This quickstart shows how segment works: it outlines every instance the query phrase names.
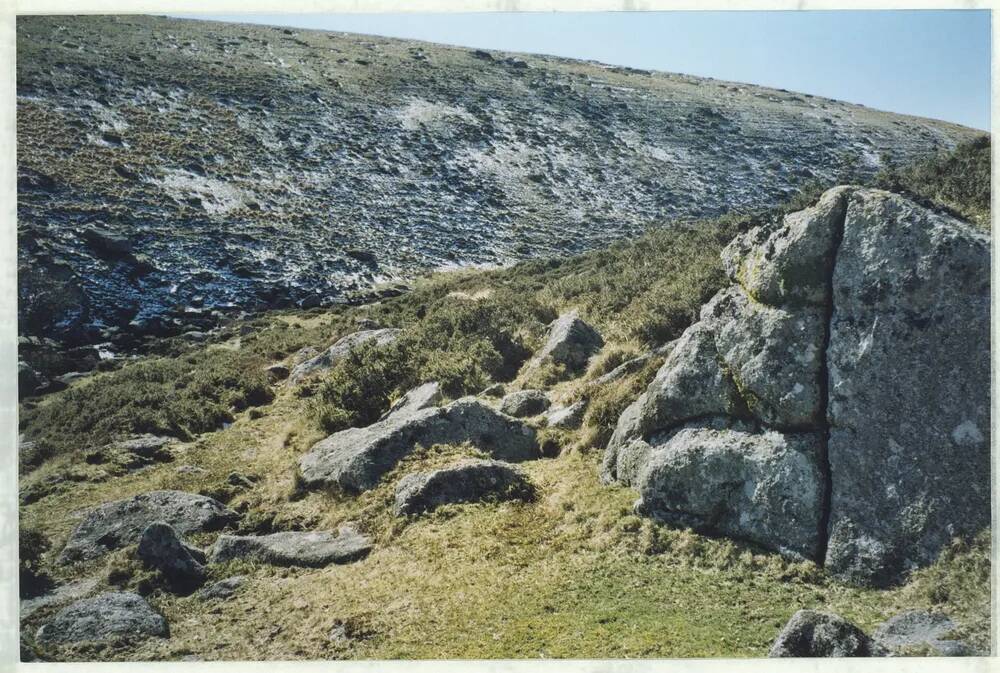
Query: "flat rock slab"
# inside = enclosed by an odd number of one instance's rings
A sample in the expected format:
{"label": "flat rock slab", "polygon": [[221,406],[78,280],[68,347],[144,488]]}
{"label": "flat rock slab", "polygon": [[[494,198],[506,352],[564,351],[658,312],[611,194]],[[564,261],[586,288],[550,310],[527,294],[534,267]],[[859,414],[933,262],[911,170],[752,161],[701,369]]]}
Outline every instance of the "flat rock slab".
{"label": "flat rock slab", "polygon": [[395,491],[395,513],[402,516],[431,511],[446,504],[477,502],[487,500],[531,500],[534,496],[534,488],[524,473],[513,465],[501,461],[466,459],[441,470],[412,474],[401,479]]}
{"label": "flat rock slab", "polygon": [[767,656],[776,658],[797,657],[865,657],[878,656],[882,654],[869,637],[857,627],[837,615],[811,610],[799,610],[791,618],[778,635]]}
{"label": "flat rock slab", "polygon": [[874,641],[887,650],[895,654],[906,654],[908,650],[923,653],[929,651],[939,656],[973,656],[977,654],[970,646],[961,641],[947,638],[957,627],[946,615],[921,611],[910,611],[895,616],[878,626],[872,636]]}
{"label": "flat rock slab", "polygon": [[242,575],[237,575],[219,581],[205,587],[198,593],[198,597],[204,600],[215,600],[226,599],[234,595],[246,583],[246,577]]}
{"label": "flat rock slab", "polygon": [[321,567],[335,563],[342,564],[360,560],[370,552],[372,545],[369,539],[349,527],[343,527],[336,533],[326,531],[308,532],[281,532],[263,536],[241,536],[223,535],[218,538],[211,552],[211,562],[218,563],[244,559],[280,566]]}
{"label": "flat rock slab", "polygon": [[500,412],[516,418],[535,416],[541,414],[549,408],[550,402],[544,391],[538,390],[523,390],[510,393],[503,398],[499,407]]}
{"label": "flat rock slab", "polygon": [[393,469],[400,460],[418,445],[457,444],[469,442],[498,459],[515,462],[541,457],[534,430],[520,422],[496,411],[474,398],[463,398],[445,406],[414,409],[408,406],[365,428],[352,428],[336,433],[314,445],[299,461],[301,479],[310,488],[333,486],[356,492],[373,488],[384,474]]}
{"label": "flat rock slab", "polygon": [[76,602],[60,611],[53,619],[38,630],[36,638],[40,643],[68,643],[106,640],[117,637],[143,638],[152,636],[167,637],[169,633],[167,620],[158,613],[139,595],[129,592],[110,592]]}
{"label": "flat rock slab", "polygon": [[239,516],[218,501],[208,497],[177,491],[154,491],[122,500],[106,503],[89,512],[72,533],[58,560],[62,563],[95,559],[111,551],[137,542],[144,529],[153,522],[160,521],[170,525],[181,535],[197,532],[218,530],[235,521]]}
{"label": "flat rock slab", "polygon": [[323,352],[295,365],[288,377],[288,382],[293,385],[314,374],[331,368],[339,361],[360,345],[368,343],[373,343],[379,346],[389,344],[397,338],[402,330],[391,328],[362,330],[344,336]]}

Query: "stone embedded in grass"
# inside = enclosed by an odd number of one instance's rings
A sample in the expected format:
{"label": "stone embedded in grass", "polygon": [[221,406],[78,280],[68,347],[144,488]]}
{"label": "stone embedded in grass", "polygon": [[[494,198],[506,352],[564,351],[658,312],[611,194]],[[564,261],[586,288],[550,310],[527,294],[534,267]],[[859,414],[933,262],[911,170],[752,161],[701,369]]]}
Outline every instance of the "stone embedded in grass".
{"label": "stone embedded in grass", "polygon": [[307,377],[330,368],[360,345],[371,342],[381,346],[391,343],[399,336],[402,330],[391,328],[383,328],[371,330],[363,330],[349,334],[341,338],[326,350],[315,356],[296,365],[292,370],[288,378],[288,382],[293,385],[298,383]]}
{"label": "stone embedded in grass", "polygon": [[530,362],[528,368],[534,368],[550,362],[565,367],[568,372],[575,373],[585,368],[590,358],[603,347],[604,341],[598,331],[580,318],[575,310],[560,316],[549,325],[549,334],[546,342]]}
{"label": "stone embedded in grass", "polygon": [[394,414],[404,414],[413,412],[438,405],[442,399],[439,382],[430,382],[421,385],[408,392],[395,402],[380,419],[384,419]]}
{"label": "stone embedded in grass", "polygon": [[336,433],[317,443],[299,461],[301,481],[308,488],[334,486],[352,491],[363,491],[374,487],[383,475],[393,469],[398,462],[418,445],[427,447],[437,444],[460,444],[469,442],[497,459],[517,462],[541,457],[535,430],[520,422],[496,411],[474,398],[463,398],[445,406],[417,409],[407,406],[365,428],[350,428]]}
{"label": "stone embedded in grass", "polygon": [[168,462],[173,459],[173,455],[167,447],[178,442],[177,438],[148,434],[133,436],[126,440],[111,443],[85,453],[85,458],[88,463],[98,464],[108,462],[115,462],[128,469],[133,469],[146,466],[154,462]]}
{"label": "stone embedded in grass", "polygon": [[183,591],[191,590],[201,584],[205,579],[205,570],[202,564],[205,560],[203,553],[183,543],[173,528],[169,524],[159,521],[148,525],[141,534],[138,545],[137,555],[147,567],[160,571],[171,587]]}
{"label": "stone embedded in grass", "polygon": [[336,533],[326,531],[310,532],[289,531],[260,536],[241,536],[223,535],[218,538],[212,549],[210,560],[213,564],[243,559],[281,566],[321,567],[334,563],[340,564],[353,562],[365,557],[373,547],[370,540],[350,527],[344,526]]}
{"label": "stone embedded in grass", "polygon": [[74,603],[60,611],[53,619],[38,630],[36,638],[40,643],[51,644],[102,641],[118,637],[140,638],[153,636],[166,637],[170,634],[166,619],[158,613],[139,595],[129,592],[109,592]]}
{"label": "stone embedded in grass", "polygon": [[216,582],[204,588],[198,593],[198,597],[204,600],[209,600],[226,599],[232,596],[242,587],[246,580],[246,577],[242,575],[236,575]]}
{"label": "stone embedded in grass", "polygon": [[520,390],[507,395],[502,399],[499,409],[502,413],[519,418],[539,415],[549,408],[550,402],[544,391],[538,390]]}
{"label": "stone embedded in grass", "polygon": [[546,423],[548,427],[560,429],[578,429],[582,423],[587,407],[587,401],[582,399],[571,405],[550,410],[546,416]]}
{"label": "stone embedded in grass", "polygon": [[407,475],[398,483],[395,493],[395,513],[402,516],[431,511],[444,504],[476,502],[486,500],[531,500],[534,496],[534,488],[524,473],[514,466],[502,461],[467,459],[443,469]]}
{"label": "stone embedded in grass", "polygon": [[776,658],[797,657],[861,657],[882,656],[883,652],[867,635],[854,625],[835,614],[827,613],[811,610],[798,610],[778,634],[767,656]]}
{"label": "stone embedded in grass", "polygon": [[877,627],[872,637],[876,643],[892,653],[905,654],[909,651],[917,650],[921,652],[928,651],[938,656],[974,656],[978,654],[974,649],[964,642],[948,638],[957,626],[945,614],[920,611],[908,611],[891,618]]}
{"label": "stone embedded in grass", "polygon": [[95,559],[113,550],[136,543],[145,528],[153,522],[161,521],[170,525],[181,535],[196,532],[217,530],[236,521],[238,515],[216,500],[208,497],[177,491],[153,491],[126,499],[106,503],[89,512],[84,519],[74,530],[59,557],[59,562],[65,563]]}

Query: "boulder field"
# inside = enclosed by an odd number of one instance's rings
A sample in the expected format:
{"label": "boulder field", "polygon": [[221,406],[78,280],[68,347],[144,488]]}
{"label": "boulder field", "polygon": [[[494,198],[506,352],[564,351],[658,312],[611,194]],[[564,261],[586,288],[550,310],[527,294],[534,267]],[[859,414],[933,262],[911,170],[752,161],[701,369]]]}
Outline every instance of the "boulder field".
{"label": "boulder field", "polygon": [[699,319],[675,342],[651,385],[621,416],[603,459],[602,479],[630,484],[640,492],[636,510],[657,519],[739,539],[824,564],[837,578],[854,584],[886,586],[900,582],[911,569],[930,564],[951,538],[975,533],[990,524],[990,239],[963,222],[884,191],[846,186],[828,190],[814,207],[787,215],[780,224],[757,227],[738,236],[721,254],[731,282],[704,306]]}

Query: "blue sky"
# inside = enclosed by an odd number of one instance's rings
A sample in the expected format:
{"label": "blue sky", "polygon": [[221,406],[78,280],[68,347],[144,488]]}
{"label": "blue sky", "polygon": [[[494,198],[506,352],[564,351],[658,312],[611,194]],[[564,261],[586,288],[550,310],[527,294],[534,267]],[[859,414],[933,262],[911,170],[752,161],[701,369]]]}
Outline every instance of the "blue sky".
{"label": "blue sky", "polygon": [[875,108],[951,121],[982,129],[990,129],[990,15],[988,11],[940,11],[650,12],[551,13],[192,15],[186,17],[353,32],[418,39],[479,48],[549,54],[766,85],[863,104]]}

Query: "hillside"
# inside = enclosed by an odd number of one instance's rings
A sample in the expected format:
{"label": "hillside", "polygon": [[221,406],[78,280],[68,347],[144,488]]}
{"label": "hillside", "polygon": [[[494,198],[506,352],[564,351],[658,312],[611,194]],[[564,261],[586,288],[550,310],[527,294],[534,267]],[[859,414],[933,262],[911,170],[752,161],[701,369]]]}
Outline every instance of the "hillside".
{"label": "hillside", "polygon": [[[815,190],[755,216],[730,215],[651,231],[637,239],[563,258],[527,261],[506,269],[452,271],[419,279],[410,293],[368,305],[277,311],[227,325],[198,344],[182,337],[158,340],[154,354],[129,362],[114,361],[58,392],[21,405],[22,653],[48,659],[549,658],[763,656],[790,615],[802,607],[837,612],[869,633],[882,621],[906,610],[932,610],[955,621],[954,637],[983,652],[990,647],[989,530],[950,541],[934,563],[910,573],[902,583],[879,589],[840,582],[820,564],[775,553],[762,546],[659,522],[633,510],[637,488],[598,480],[602,453],[623,411],[652,382],[670,343],[698,320],[700,307],[729,282],[719,255],[735,236],[816,202]],[[517,463],[533,488],[530,498],[444,505],[429,513],[398,516],[396,488],[409,475],[452,465],[457,458],[490,454],[476,441],[433,442],[408,454],[369,489],[318,488],[304,481],[300,462],[325,436],[376,422],[404,393],[430,380],[439,383],[444,405],[471,394],[487,407],[499,406],[498,393],[541,388],[555,408],[585,402],[580,427],[559,427],[542,415],[525,421],[537,436],[541,457]],[[87,517],[98,505],[162,489],[210,496],[233,512],[224,534],[250,535],[355,529],[371,542],[366,558],[319,568],[285,567],[247,558],[208,563],[202,581],[214,594],[179,590],[141,560],[134,540],[108,533],[99,539],[107,554],[65,558],[82,522],[98,528],[117,517]],[[989,143],[980,142],[877,178],[938,212],[958,211],[987,224]],[[122,589],[142,595],[169,625],[169,636],[56,645],[39,637],[71,600]],[[572,309],[601,332],[605,344],[583,372],[532,364],[552,319]],[[345,335],[376,328],[400,328],[391,344],[369,344],[295,384],[283,378]],[[186,542],[209,550],[219,534],[209,528],[186,535]],[[139,433],[152,433],[163,440],[121,443]]]}
{"label": "hillside", "polygon": [[[808,184],[866,180],[882,169],[935,155],[982,135],[970,129],[782,90],[542,56],[493,53],[387,38],[135,16],[20,17],[17,22],[19,313],[21,335],[52,338],[71,345],[104,343],[104,353],[130,347],[144,336],[208,331],[224,316],[273,308],[327,306],[398,292],[372,285],[433,270],[575,254],[634,237],[653,226],[775,206]],[[94,357],[83,355],[52,374],[70,372]]]}

